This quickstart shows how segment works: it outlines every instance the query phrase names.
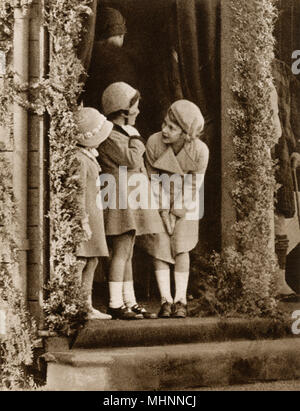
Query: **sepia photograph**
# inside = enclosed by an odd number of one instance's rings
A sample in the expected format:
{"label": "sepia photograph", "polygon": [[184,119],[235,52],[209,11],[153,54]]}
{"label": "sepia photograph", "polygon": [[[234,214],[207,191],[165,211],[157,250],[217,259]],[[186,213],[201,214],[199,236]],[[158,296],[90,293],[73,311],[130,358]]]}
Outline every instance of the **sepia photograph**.
{"label": "sepia photograph", "polygon": [[205,392],[240,391],[300,391],[300,0],[0,0],[0,392],[98,392],[97,407],[171,406],[198,407]]}

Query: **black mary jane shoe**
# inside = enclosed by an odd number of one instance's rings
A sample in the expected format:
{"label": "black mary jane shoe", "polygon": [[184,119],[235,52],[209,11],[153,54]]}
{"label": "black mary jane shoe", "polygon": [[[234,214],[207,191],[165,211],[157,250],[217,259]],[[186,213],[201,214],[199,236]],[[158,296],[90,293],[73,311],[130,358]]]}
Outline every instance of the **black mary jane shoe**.
{"label": "black mary jane shoe", "polygon": [[161,306],[159,313],[158,312],[158,317],[163,318],[170,318],[172,314],[172,312],[173,304],[172,304],[168,302],[164,302]]}
{"label": "black mary jane shoe", "polygon": [[183,302],[179,301],[174,304],[173,314],[172,312],[172,318],[186,318],[187,314],[187,305],[182,303]]}
{"label": "black mary jane shoe", "polygon": [[145,319],[156,319],[157,317],[158,316],[154,313],[151,313],[147,311],[144,307],[139,304],[137,304],[133,306],[132,305],[131,309],[133,312],[137,314],[142,316]]}
{"label": "black mary jane shoe", "polygon": [[141,319],[144,317],[138,314],[137,314],[127,307],[125,306],[124,306],[117,308],[113,308],[109,307],[107,310],[107,314],[108,314],[112,316],[112,319],[129,320],[134,320]]}

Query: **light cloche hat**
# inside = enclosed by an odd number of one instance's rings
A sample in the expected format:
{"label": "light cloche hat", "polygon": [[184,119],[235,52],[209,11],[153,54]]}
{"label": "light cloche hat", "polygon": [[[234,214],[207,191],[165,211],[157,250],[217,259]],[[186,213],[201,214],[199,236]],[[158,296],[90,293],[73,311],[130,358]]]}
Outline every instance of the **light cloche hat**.
{"label": "light cloche hat", "polygon": [[122,110],[126,111],[130,109],[131,105],[138,99],[140,95],[138,90],[135,89],[128,84],[124,82],[116,82],[109,85],[104,91],[102,97],[102,108],[105,115],[108,116],[108,115]]}
{"label": "light cloche hat", "polygon": [[107,120],[105,116],[100,113],[99,111],[94,108],[88,107],[80,107],[76,113],[75,111],[74,118],[78,128],[79,133],[76,137],[76,141],[83,146],[88,147],[92,147],[99,146],[103,141],[107,139],[111,132],[114,124]]}
{"label": "light cloche hat", "polygon": [[169,110],[173,115],[180,126],[186,135],[188,140],[192,139],[199,138],[204,127],[204,119],[199,107],[192,102],[184,99],[182,99],[174,102],[171,106]]}

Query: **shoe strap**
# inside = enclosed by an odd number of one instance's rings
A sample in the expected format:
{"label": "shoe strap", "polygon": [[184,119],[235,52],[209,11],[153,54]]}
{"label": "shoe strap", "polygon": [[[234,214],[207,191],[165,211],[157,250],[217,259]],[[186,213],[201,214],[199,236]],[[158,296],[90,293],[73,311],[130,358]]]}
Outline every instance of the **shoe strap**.
{"label": "shoe strap", "polygon": [[135,305],[131,307],[131,309],[136,310],[138,310],[142,312],[147,312],[147,310],[142,306],[138,304],[135,304]]}

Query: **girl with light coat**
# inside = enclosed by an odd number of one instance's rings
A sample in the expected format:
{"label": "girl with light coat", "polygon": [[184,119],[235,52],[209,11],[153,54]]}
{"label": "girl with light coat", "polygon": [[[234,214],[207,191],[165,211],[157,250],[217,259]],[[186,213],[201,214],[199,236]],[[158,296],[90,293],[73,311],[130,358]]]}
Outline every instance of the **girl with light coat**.
{"label": "girl with light coat", "polygon": [[[162,131],[151,136],[148,140],[146,146],[146,165],[149,177],[153,181],[158,177],[161,182],[160,191],[155,193],[160,209],[160,213],[165,225],[167,232],[143,237],[144,248],[155,258],[155,273],[161,296],[162,305],[159,313],[159,317],[185,317],[187,310],[186,294],[189,276],[189,253],[196,245],[198,241],[199,220],[201,212],[201,203],[199,196],[199,191],[203,181],[208,162],[209,152],[205,143],[199,139],[204,126],[204,119],[198,107],[190,101],[184,100],[179,100],[171,105],[162,126]],[[169,264],[175,264],[175,298],[171,297],[170,282],[170,269]],[[175,181],[174,185],[165,184],[161,179],[163,175],[171,177]],[[162,200],[162,194],[169,198],[169,205],[163,205]]]}
{"label": "girl with light coat", "polygon": [[98,154],[96,149],[109,135],[113,127],[112,123],[106,120],[106,117],[101,114],[94,108],[80,108],[75,115],[75,121],[78,127],[76,158],[78,162],[78,178],[81,189],[78,194],[78,202],[82,215],[81,221],[82,227],[85,237],[78,246],[76,252],[79,268],[82,291],[85,296],[88,310],[88,319],[111,319],[111,316],[94,309],[92,305],[92,289],[95,270],[97,266],[99,257],[108,256],[108,251],[104,228],[103,212],[101,207],[97,207],[99,191],[99,176],[100,168],[96,158]]}

